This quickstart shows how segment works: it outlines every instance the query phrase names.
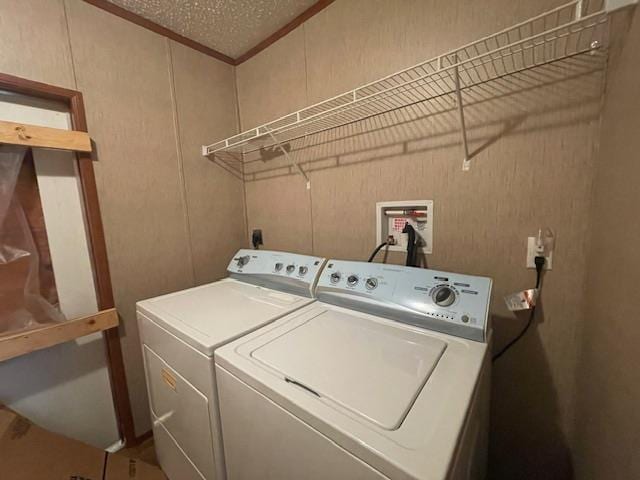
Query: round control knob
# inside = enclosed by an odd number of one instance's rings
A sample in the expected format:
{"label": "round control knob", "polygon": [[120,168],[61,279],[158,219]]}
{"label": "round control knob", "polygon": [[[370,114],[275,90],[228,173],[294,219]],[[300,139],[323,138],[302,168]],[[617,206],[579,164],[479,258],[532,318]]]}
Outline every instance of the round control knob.
{"label": "round control knob", "polygon": [[279,262],[275,264],[275,271],[281,271],[283,267],[283,263]]}
{"label": "round control knob", "polygon": [[438,287],[433,291],[431,296],[433,300],[438,306],[443,307],[447,307],[453,304],[456,298],[456,292],[448,286],[443,285]]}
{"label": "round control knob", "polygon": [[347,279],[347,284],[352,287],[358,284],[359,279],[357,275],[351,274]]}
{"label": "round control knob", "polygon": [[330,276],[330,282],[334,284],[336,284],[340,281],[341,277],[341,276],[340,272],[333,272]]}
{"label": "round control knob", "polygon": [[373,277],[368,277],[365,283],[365,285],[368,290],[372,290],[376,288],[378,284],[378,283],[377,279]]}
{"label": "round control knob", "polygon": [[249,255],[245,255],[236,259],[238,268],[239,267],[242,267],[248,263],[250,259],[250,257]]}
{"label": "round control knob", "polygon": [[300,266],[298,270],[298,272],[300,276],[304,276],[308,271],[308,267],[304,266]]}
{"label": "round control knob", "polygon": [[288,265],[286,268],[287,273],[292,273],[295,269],[295,265],[291,264],[292,265]]}

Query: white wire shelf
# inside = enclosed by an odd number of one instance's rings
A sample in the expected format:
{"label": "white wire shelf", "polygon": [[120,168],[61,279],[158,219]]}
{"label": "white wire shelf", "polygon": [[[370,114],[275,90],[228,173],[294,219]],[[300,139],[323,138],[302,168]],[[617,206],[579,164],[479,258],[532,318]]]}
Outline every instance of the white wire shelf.
{"label": "white wire shelf", "polygon": [[[608,39],[609,2],[605,2],[603,8],[587,15],[582,0],[576,0],[497,33],[376,81],[295,112],[213,144],[201,147],[205,156],[223,152],[245,154],[265,148],[278,147],[295,140],[424,102],[436,101],[446,95],[457,94],[460,112],[460,124],[466,165],[468,158],[461,91],[469,88],[542,65],[589,52],[605,53]],[[619,0],[615,4],[616,9],[635,0]]]}

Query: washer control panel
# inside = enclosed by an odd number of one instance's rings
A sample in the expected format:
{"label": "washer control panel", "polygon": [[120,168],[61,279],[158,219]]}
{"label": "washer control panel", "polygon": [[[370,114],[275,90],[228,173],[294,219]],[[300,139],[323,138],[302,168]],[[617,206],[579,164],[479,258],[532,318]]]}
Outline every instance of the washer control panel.
{"label": "washer control panel", "polygon": [[240,249],[228,264],[227,270],[233,278],[249,283],[311,297],[319,274],[325,262],[325,258],[297,254],[293,253],[261,250]]}
{"label": "washer control panel", "polygon": [[319,278],[316,295],[319,300],[407,323],[424,328],[478,341],[487,342],[488,315],[492,282],[490,278],[395,265],[335,260],[329,260]]}

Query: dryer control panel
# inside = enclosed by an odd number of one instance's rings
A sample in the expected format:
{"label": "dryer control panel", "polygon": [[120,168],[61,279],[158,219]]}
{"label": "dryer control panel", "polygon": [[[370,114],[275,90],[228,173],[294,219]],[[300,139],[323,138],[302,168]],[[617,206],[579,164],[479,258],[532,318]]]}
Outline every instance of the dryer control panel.
{"label": "dryer control panel", "polygon": [[395,265],[335,260],[329,260],[318,281],[316,292],[317,298],[322,301],[392,319],[424,328],[482,342],[487,341],[488,318],[492,282],[490,278]]}
{"label": "dryer control panel", "polygon": [[288,292],[308,297],[312,296],[320,272],[325,262],[324,258],[277,251],[240,249],[232,259],[227,268],[231,277],[244,282]]}

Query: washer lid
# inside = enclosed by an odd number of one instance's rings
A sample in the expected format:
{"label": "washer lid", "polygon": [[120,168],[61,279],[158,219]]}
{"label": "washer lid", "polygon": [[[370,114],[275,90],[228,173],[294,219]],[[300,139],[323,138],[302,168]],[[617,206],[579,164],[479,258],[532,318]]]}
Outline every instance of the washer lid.
{"label": "washer lid", "polygon": [[388,431],[399,427],[446,348],[446,343],[436,338],[369,320],[337,310],[323,310],[306,322],[252,351],[252,357],[282,374],[286,380],[334,402]]}
{"label": "washer lid", "polygon": [[187,343],[193,346],[210,357],[215,348],[253,330],[311,302],[312,299],[228,279],[221,281],[143,301],[137,304],[138,311],[150,317]]}

